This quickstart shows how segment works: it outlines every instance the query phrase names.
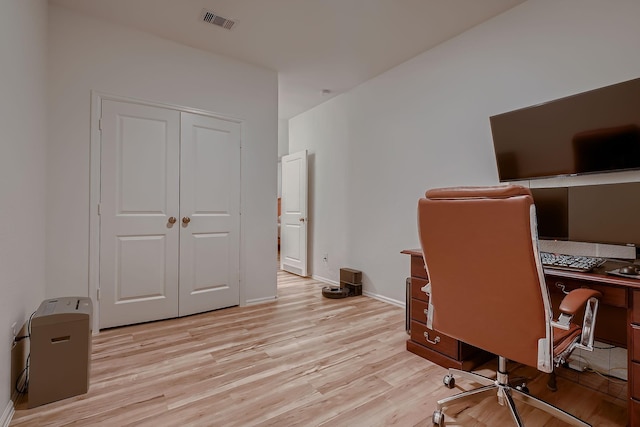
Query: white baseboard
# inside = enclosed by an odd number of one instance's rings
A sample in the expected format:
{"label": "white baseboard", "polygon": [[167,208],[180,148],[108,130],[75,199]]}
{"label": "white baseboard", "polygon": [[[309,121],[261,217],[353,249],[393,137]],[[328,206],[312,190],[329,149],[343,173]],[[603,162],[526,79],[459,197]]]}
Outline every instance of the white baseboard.
{"label": "white baseboard", "polygon": [[258,304],[275,301],[277,298],[277,296],[269,296],[271,297],[266,297],[253,299],[249,300],[246,301],[245,305],[253,305]]}
{"label": "white baseboard", "polygon": [[14,408],[14,402],[16,398],[17,394],[16,396],[14,392],[14,396],[10,399],[5,408],[2,414],[2,416],[0,416],[0,427],[8,427],[11,421],[15,411]]}
{"label": "white baseboard", "polygon": [[[388,297],[363,290],[363,295],[376,299],[383,302],[387,303],[406,309],[406,303],[403,301],[399,301]],[[332,280],[319,276],[314,275],[311,277],[315,280],[336,286],[339,286],[339,282]]]}
{"label": "white baseboard", "polygon": [[312,275],[311,278],[317,281],[318,281],[332,285],[337,286],[339,286],[339,282],[337,281],[322,277],[323,276]]}
{"label": "white baseboard", "polygon": [[383,302],[387,303],[406,309],[406,305],[404,301],[400,301],[381,295],[372,293],[367,291],[363,291],[363,295],[379,300]]}

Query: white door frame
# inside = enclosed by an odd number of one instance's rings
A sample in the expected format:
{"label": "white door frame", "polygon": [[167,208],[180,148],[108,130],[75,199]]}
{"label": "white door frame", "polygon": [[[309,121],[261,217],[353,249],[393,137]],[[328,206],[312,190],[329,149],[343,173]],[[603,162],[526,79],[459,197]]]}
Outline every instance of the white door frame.
{"label": "white door frame", "polygon": [[[94,335],[99,332],[99,278],[100,256],[99,252],[100,242],[100,224],[99,209],[101,181],[100,171],[101,167],[101,143],[100,120],[102,113],[102,100],[108,100],[125,102],[186,112],[234,122],[240,124],[240,141],[241,153],[240,166],[242,170],[242,137],[245,133],[245,122],[241,119],[223,115],[203,110],[182,106],[149,101],[123,96],[114,95],[98,91],[92,89],[91,93],[90,124],[90,173],[89,240],[88,292],[93,304],[93,313],[92,326]],[[240,223],[239,244],[240,248],[239,283],[240,305],[246,305],[245,291],[243,286],[245,273],[242,268],[244,256],[244,248],[242,236],[242,216],[240,216]],[[242,209],[242,191],[240,197],[240,213]]]}

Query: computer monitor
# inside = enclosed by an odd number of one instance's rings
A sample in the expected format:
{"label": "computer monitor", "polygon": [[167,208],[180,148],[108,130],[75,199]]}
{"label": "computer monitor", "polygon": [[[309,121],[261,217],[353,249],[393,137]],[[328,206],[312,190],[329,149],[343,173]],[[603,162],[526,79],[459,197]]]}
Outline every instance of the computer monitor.
{"label": "computer monitor", "polygon": [[538,234],[541,239],[560,240],[611,244],[640,246],[640,182],[569,187],[539,188],[531,189],[535,204],[538,223]]}

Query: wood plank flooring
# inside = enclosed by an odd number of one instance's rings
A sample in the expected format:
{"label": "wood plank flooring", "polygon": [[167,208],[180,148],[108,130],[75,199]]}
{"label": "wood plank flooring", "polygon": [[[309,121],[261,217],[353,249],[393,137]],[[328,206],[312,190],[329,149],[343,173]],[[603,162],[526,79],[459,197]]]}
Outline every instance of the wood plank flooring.
{"label": "wood plank flooring", "polygon": [[[183,318],[107,330],[94,337],[90,391],[86,394],[32,409],[20,400],[10,426],[387,426],[430,426],[436,399],[476,386],[460,379],[452,391],[441,385],[446,370],[405,350],[404,311],[400,308],[363,296],[337,300],[322,298],[322,283],[279,272],[278,301],[246,307],[237,307]],[[518,367],[516,375],[528,378],[531,392],[598,426],[626,425],[626,410],[624,401],[559,378],[559,392],[551,393],[545,387],[546,377],[529,368]],[[488,398],[475,405],[454,405],[445,410],[446,426],[510,426],[511,420],[508,411],[498,405],[495,398]],[[523,407],[522,416],[528,426],[564,426],[538,410]],[[490,364],[482,369],[489,374]]]}

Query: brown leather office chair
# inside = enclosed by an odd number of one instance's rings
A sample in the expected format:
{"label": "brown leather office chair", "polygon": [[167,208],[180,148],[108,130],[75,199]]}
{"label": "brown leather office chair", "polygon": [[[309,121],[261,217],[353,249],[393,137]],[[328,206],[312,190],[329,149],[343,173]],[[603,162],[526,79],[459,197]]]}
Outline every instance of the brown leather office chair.
{"label": "brown leather office chair", "polygon": [[[510,186],[445,188],[429,190],[418,205],[418,222],[419,236],[429,280],[423,290],[429,294],[428,327],[498,356],[498,370],[496,379],[451,368],[443,383],[452,389],[455,375],[480,383],[482,387],[440,400],[433,415],[434,425],[444,425],[443,407],[496,390],[499,403],[508,407],[517,426],[523,425],[514,402],[514,398],[544,411],[572,425],[581,426],[589,425],[570,414],[528,394],[526,388],[509,386],[507,360],[518,362],[550,374],[576,348],[592,349],[594,324],[599,293],[589,289],[576,289],[566,296],[560,306],[561,315],[555,321],[539,255],[534,204],[530,191],[522,186]],[[574,323],[574,315],[584,307],[582,326]]]}

